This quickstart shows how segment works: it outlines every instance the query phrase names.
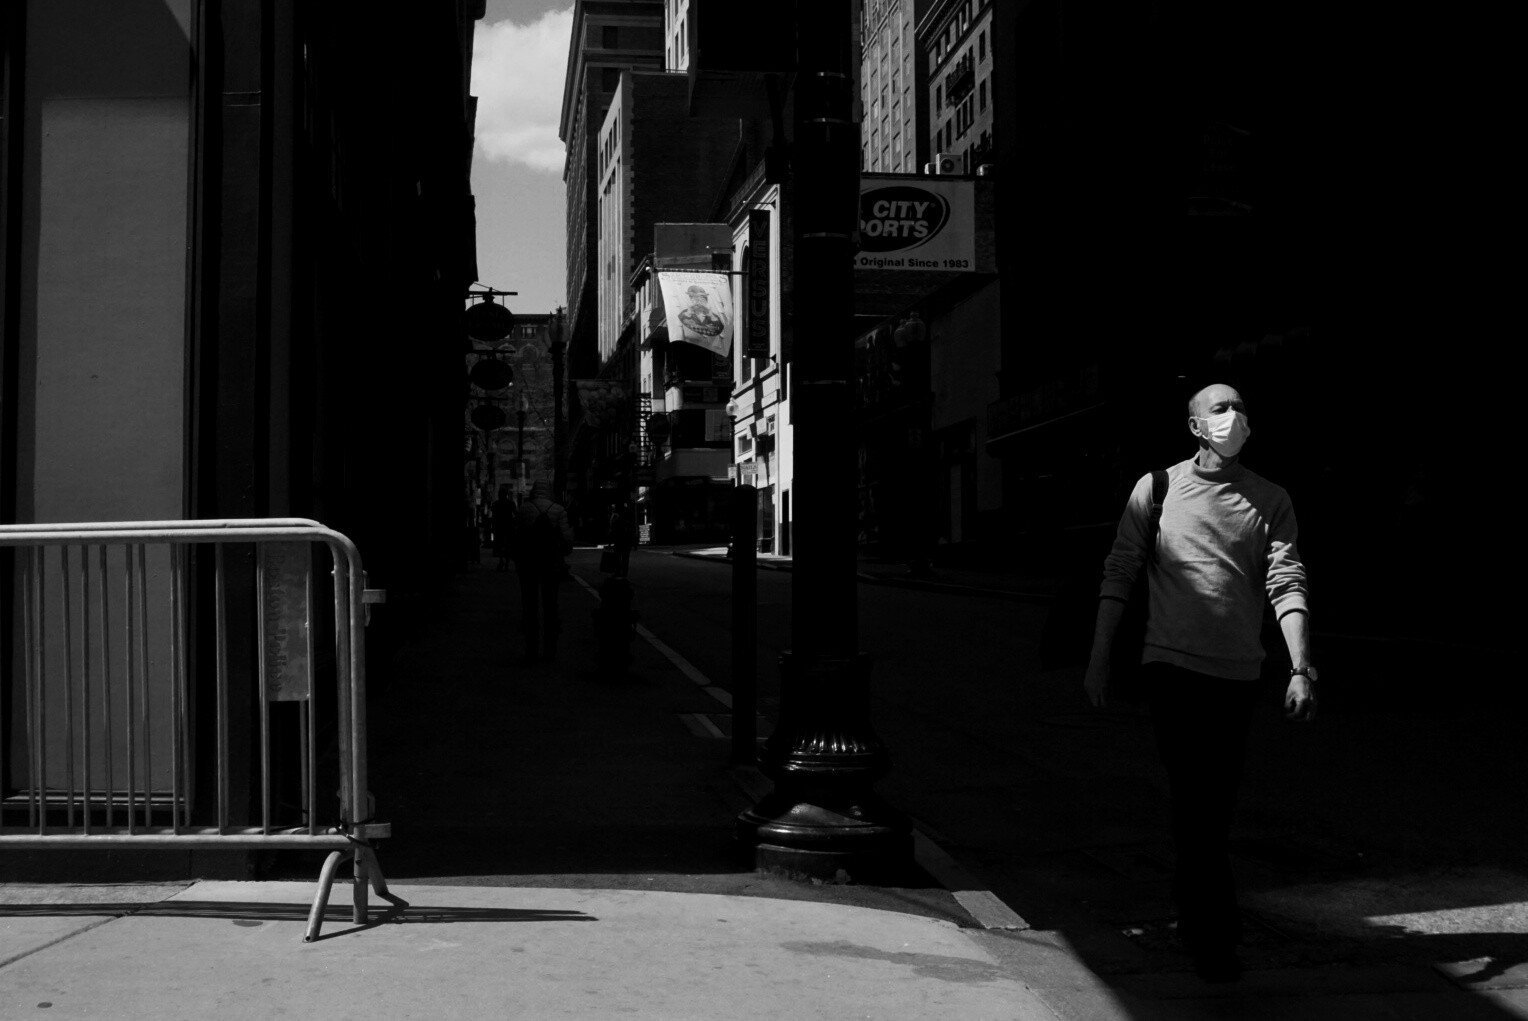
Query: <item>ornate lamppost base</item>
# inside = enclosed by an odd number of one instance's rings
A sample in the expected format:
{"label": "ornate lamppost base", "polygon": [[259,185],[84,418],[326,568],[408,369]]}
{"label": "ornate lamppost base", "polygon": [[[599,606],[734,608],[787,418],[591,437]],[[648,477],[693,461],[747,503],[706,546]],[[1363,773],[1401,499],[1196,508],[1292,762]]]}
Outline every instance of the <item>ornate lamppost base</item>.
{"label": "ornate lamppost base", "polygon": [[751,849],[755,868],[803,874],[818,879],[863,881],[893,879],[910,871],[913,846],[907,819],[883,802],[870,788],[888,766],[885,749],[868,724],[868,656],[801,664],[790,652],[782,656],[782,717],[779,725],[761,750],[760,765],[776,789],[737,818],[736,838]]}
{"label": "ornate lamppost base", "polygon": [[737,838],[751,849],[755,869],[803,875],[817,879],[860,882],[893,881],[907,874],[912,860],[912,840],[906,819],[877,800],[836,808],[800,800],[775,792],[739,816],[737,823]]}

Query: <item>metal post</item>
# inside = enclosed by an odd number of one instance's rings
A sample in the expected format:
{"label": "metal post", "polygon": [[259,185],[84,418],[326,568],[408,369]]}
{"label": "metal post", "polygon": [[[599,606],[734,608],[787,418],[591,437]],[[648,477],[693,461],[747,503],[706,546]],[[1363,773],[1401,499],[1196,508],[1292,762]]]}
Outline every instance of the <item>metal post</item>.
{"label": "metal post", "polygon": [[566,476],[566,434],[563,399],[566,341],[565,334],[565,310],[560,307],[554,315],[550,348],[552,368],[554,412],[553,431],[553,498],[560,503],[565,503]]}
{"label": "metal post", "polygon": [[905,819],[880,802],[870,787],[886,770],[887,754],[869,724],[869,660],[857,652],[856,471],[852,416],[854,239],[858,208],[859,128],[854,116],[856,77],[852,63],[853,19],[850,0],[819,0],[796,5],[799,65],[795,79],[789,205],[793,217],[794,263],[791,276],[794,299],[791,396],[796,455],[793,494],[796,526],[792,586],[792,650],[782,658],[781,717],[761,756],[761,765],[774,782],[774,790],[738,820],[739,838],[755,848],[755,866],[827,877],[843,871],[853,878],[892,873],[911,860],[911,837]]}
{"label": "metal post", "polygon": [[528,490],[527,482],[528,476],[524,453],[525,423],[527,414],[526,399],[522,395],[517,412],[518,446],[517,459],[518,463],[517,472],[522,490]]}
{"label": "metal post", "polygon": [[757,627],[756,529],[758,498],[756,487],[744,485],[733,488],[731,509],[732,573],[732,747],[734,762],[750,765],[756,761],[757,680],[756,675]]}

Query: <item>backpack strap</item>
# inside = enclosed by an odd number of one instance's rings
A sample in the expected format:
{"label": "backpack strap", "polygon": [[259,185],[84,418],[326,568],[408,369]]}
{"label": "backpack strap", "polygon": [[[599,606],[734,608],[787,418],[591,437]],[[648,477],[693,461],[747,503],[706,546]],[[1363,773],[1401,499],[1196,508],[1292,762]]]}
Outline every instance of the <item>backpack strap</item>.
{"label": "backpack strap", "polygon": [[1168,486],[1168,473],[1164,470],[1153,470],[1152,475],[1152,499],[1147,539],[1147,550],[1150,557],[1155,558],[1157,539],[1160,528],[1160,520]]}

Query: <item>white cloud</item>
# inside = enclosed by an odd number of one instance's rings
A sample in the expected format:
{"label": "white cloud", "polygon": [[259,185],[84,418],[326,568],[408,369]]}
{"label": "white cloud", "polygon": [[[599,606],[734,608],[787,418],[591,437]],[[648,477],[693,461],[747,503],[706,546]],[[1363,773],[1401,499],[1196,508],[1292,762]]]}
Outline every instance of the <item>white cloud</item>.
{"label": "white cloud", "polygon": [[471,90],[479,99],[476,120],[476,143],[479,153],[489,161],[518,162],[540,171],[561,173],[564,165],[564,146],[557,136],[572,20],[572,7],[551,11],[527,25],[511,22],[479,23],[475,31]]}

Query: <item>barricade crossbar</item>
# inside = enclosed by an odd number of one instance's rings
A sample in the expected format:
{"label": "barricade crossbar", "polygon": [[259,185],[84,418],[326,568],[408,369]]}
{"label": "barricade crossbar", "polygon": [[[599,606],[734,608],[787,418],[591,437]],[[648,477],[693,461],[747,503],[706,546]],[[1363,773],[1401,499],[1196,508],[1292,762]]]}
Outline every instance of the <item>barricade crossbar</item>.
{"label": "barricade crossbar", "polygon": [[[8,637],[0,664],[8,684],[0,687],[0,765],[7,780],[0,794],[0,848],[194,847],[328,850],[305,938],[317,938],[335,869],[346,856],[354,861],[354,921],[366,923],[368,887],[397,906],[404,903],[388,893],[370,840],[391,834],[389,825],[373,821],[368,787],[364,625],[373,592],[367,588],[359,552],[349,538],[309,518],[274,518],[0,525],[0,556],[4,556],[0,612]],[[338,770],[338,817],[320,824],[317,697],[322,673],[332,674]],[[313,547],[326,548],[331,562],[333,669],[319,671]],[[235,712],[231,685],[230,639],[253,660],[240,663],[256,678],[254,718]],[[275,819],[273,770],[284,770],[285,787],[298,774],[300,821]],[[256,817],[237,822],[231,784],[236,770],[260,797]],[[211,678],[193,677],[189,645],[206,649],[211,622]],[[230,575],[254,591],[239,589],[239,620],[229,621]],[[282,735],[273,730],[273,705],[296,702],[296,710],[281,710]],[[246,553],[237,571],[228,565],[230,546]],[[214,769],[197,768],[193,755],[205,764],[210,744]],[[212,712],[197,704],[211,687]]]}

